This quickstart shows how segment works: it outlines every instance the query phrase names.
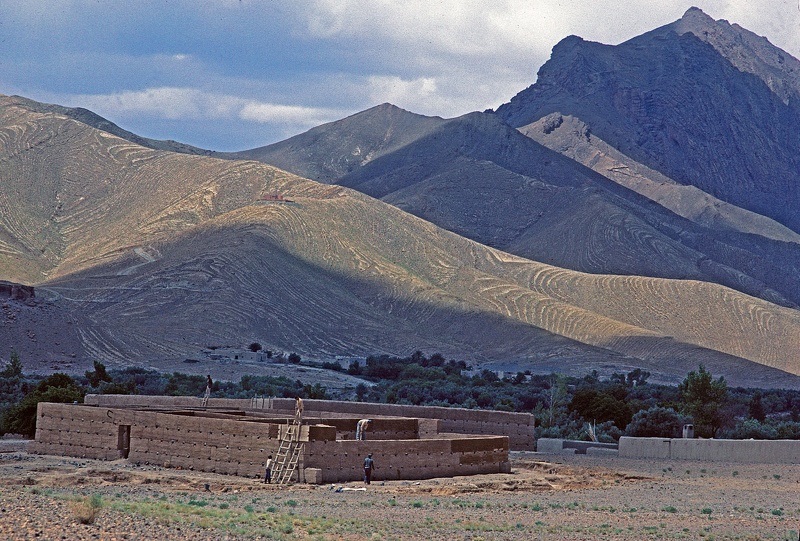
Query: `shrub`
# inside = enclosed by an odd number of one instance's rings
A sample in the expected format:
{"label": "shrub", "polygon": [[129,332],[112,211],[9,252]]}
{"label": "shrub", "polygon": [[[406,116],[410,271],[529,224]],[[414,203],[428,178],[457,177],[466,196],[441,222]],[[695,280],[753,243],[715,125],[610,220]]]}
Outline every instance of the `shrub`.
{"label": "shrub", "polygon": [[759,422],[758,420],[751,418],[738,422],[734,428],[725,432],[725,437],[732,439],[749,439],[772,440],[777,438],[777,430],[773,426]]}
{"label": "shrub", "polygon": [[82,524],[93,524],[102,509],[102,499],[100,494],[93,494],[92,496],[83,498],[72,502],[71,508],[73,515],[78,522]]}
{"label": "shrub", "polygon": [[777,439],[800,439],[800,422],[787,421],[779,423],[775,426]]}
{"label": "shrub", "polygon": [[640,411],[634,415],[630,424],[626,427],[625,434],[629,436],[640,437],[680,437],[684,421],[683,417],[671,408],[655,407],[646,410]]}

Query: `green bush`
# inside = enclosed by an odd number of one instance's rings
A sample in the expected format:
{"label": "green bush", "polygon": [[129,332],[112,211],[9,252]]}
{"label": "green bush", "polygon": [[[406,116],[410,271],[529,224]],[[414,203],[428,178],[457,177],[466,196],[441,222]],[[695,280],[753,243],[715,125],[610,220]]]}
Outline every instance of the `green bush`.
{"label": "green bush", "polygon": [[56,373],[43,380],[19,402],[8,409],[3,416],[0,431],[18,433],[31,437],[35,436],[37,407],[39,402],[70,403],[79,403],[83,401],[84,392],[69,375],[61,373]]}
{"label": "green bush", "polygon": [[671,408],[655,407],[646,410],[640,411],[634,415],[632,421],[626,428],[625,432],[627,436],[642,437],[680,437],[684,421],[683,417]]}
{"label": "green bush", "polygon": [[740,421],[733,429],[724,432],[724,437],[731,439],[748,439],[771,440],[777,439],[777,432],[776,428],[768,424],[762,423],[753,418]]}

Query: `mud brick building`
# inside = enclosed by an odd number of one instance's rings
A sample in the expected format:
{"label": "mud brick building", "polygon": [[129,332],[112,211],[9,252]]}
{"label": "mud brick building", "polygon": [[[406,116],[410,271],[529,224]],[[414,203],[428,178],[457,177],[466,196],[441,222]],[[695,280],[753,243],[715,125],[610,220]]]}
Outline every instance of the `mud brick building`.
{"label": "mud brick building", "polygon": [[[133,462],[253,477],[261,476],[268,454],[275,456],[294,416],[294,399],[211,399],[204,408],[200,398],[153,396],[87,395],[84,404],[38,404],[36,439],[29,446],[30,452],[110,460],[125,458]],[[297,439],[301,443],[295,479],[309,483],[329,483],[361,480],[363,457],[372,452],[377,466],[376,480],[418,479],[510,471],[508,448],[532,450],[534,422],[532,415],[504,412],[312,400],[306,400],[304,416]],[[355,440],[356,424],[362,418],[373,419],[364,441]]]}

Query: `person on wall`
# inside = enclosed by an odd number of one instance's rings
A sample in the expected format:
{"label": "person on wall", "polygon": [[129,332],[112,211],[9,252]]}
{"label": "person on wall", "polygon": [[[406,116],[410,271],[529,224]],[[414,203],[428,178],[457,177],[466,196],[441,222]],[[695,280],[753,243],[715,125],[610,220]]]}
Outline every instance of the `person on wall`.
{"label": "person on wall", "polygon": [[303,400],[299,396],[295,398],[295,424],[302,424],[302,419],[304,408]]}
{"label": "person on wall", "polygon": [[372,420],[368,419],[362,419],[358,421],[356,429],[356,440],[365,440],[365,432]]}
{"label": "person on wall", "polygon": [[207,406],[213,384],[213,381],[209,373],[207,376],[207,385],[203,399],[202,404],[203,407]]}

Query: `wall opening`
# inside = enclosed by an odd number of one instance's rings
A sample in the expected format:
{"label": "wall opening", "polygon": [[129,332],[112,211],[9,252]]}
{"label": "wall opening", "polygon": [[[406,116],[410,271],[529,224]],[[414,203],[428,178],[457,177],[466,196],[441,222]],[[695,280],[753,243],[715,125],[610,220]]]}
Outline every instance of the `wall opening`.
{"label": "wall opening", "polygon": [[119,452],[119,457],[124,459],[128,458],[130,450],[130,435],[131,425],[118,425],[118,436],[117,449]]}

